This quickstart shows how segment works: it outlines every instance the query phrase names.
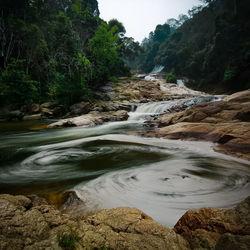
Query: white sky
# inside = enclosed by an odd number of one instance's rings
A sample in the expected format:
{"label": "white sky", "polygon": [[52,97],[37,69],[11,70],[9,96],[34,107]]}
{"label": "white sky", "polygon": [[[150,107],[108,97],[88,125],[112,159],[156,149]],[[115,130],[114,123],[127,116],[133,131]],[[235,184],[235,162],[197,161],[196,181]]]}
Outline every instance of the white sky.
{"label": "white sky", "polygon": [[201,2],[198,0],[98,0],[100,13],[100,17],[106,21],[108,21],[113,18],[117,19],[124,24],[127,32],[126,36],[132,37],[136,40],[140,42],[146,37],[148,37],[150,31],[154,31],[155,27],[159,24],[163,24],[170,18],[177,18],[179,14],[186,14],[188,10],[195,6],[200,5]]}

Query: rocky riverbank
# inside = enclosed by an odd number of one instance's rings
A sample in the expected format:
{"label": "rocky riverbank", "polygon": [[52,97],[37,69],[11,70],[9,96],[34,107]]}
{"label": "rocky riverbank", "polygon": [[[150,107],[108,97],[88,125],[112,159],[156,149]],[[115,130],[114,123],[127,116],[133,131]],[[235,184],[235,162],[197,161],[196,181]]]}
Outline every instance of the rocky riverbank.
{"label": "rocky riverbank", "polygon": [[144,136],[158,137],[170,139],[197,140],[203,140],[218,143],[214,146],[214,150],[223,153],[232,155],[250,160],[250,90],[243,91],[233,94],[220,101],[207,103],[201,103],[183,111],[180,111],[164,114],[154,121],[154,125],[156,128],[150,132],[141,132],[140,134]]}
{"label": "rocky riverbank", "polygon": [[177,223],[173,230],[161,225],[138,209],[125,207],[106,210],[102,210],[92,215],[86,217],[63,213],[40,197],[32,195],[28,196],[22,196],[0,195],[0,250],[16,249],[14,250],[24,249],[108,249],[178,249],[182,250],[187,249],[248,249],[250,242],[250,226],[249,221],[250,198],[247,199],[235,208],[231,209],[222,209],[206,208],[195,211],[188,211]]}

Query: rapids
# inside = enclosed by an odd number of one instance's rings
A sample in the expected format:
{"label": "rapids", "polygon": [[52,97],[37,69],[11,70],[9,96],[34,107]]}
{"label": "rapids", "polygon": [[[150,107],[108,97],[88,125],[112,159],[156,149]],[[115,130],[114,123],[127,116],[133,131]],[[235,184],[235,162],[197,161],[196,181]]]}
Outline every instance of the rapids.
{"label": "rapids", "polygon": [[[123,133],[144,129],[144,121],[151,119],[156,115],[163,113],[177,105],[184,105],[188,106],[200,101],[187,99],[153,103],[140,104],[135,110],[130,112],[128,121],[118,122],[111,122],[95,127],[80,127],[33,131],[23,129],[19,131],[9,131],[3,130],[0,134],[0,193],[27,194],[35,193],[41,195],[69,190],[74,190],[84,202],[84,209],[89,210],[122,206],[137,207],[162,224],[173,226],[186,210],[208,206],[219,207],[230,207],[241,201],[249,195],[250,187],[250,179],[249,162],[220,154],[213,151],[211,143],[203,142],[189,142],[151,138],[145,138]],[[216,99],[210,98],[205,101],[211,101]],[[0,126],[4,126],[3,122]]]}

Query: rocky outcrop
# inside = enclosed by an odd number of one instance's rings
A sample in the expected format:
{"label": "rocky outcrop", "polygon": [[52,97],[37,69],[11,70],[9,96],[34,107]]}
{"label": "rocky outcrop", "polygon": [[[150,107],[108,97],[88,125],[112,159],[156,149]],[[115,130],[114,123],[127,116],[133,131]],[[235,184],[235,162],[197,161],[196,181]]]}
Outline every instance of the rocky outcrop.
{"label": "rocky outcrop", "polygon": [[142,135],[160,137],[171,139],[200,140],[212,141],[219,144],[213,148],[217,151],[250,160],[250,90],[246,91],[240,92],[227,97],[224,100],[210,103],[200,103],[184,111],[163,115],[156,121],[158,128],[149,133],[141,133]]}
{"label": "rocky outcrop", "polygon": [[[209,249],[213,250],[236,249],[249,249],[250,237],[250,197],[232,209],[203,208],[198,210],[190,210],[183,215],[172,230],[165,226],[161,225],[141,211],[135,208],[124,207],[102,210],[92,215],[86,217],[63,213],[53,206],[48,204],[44,199],[34,195],[24,196],[0,195],[0,250],[39,249],[147,249],[153,250],[156,249],[174,249],[178,250],[193,249]],[[76,197],[71,192],[69,197],[72,202],[69,205],[75,204]]]}
{"label": "rocky outcrop", "polygon": [[121,111],[111,112],[106,112],[98,113],[100,112],[95,113],[95,112],[80,116],[72,118],[64,119],[49,125],[48,128],[66,127],[77,126],[92,126],[99,125],[105,122],[112,121],[120,121],[127,120],[128,116],[127,112],[123,110],[119,110]]}
{"label": "rocky outcrop", "polygon": [[199,210],[192,210],[185,213],[177,223],[174,228],[174,231],[183,236],[189,242],[192,249],[249,249],[250,243],[250,197],[232,209],[225,209],[207,208],[203,208]]}
{"label": "rocky outcrop", "polygon": [[22,196],[0,195],[0,250],[16,250],[23,249],[27,250],[42,249],[136,249],[172,249],[181,250],[190,249],[187,241],[170,229],[155,222],[148,216],[136,208],[118,208],[107,210],[103,210],[89,217],[76,220],[67,215],[63,214],[44,200],[36,196]]}
{"label": "rocky outcrop", "polygon": [[106,102],[117,102],[122,103],[126,102],[133,103],[139,103],[153,101],[157,101],[177,99],[196,96],[205,95],[205,94],[200,92],[189,89],[185,87],[181,87],[175,84],[166,84],[165,80],[159,79],[155,81],[149,81],[143,80],[139,78],[122,78],[124,79],[119,79],[119,83],[115,84],[116,83],[111,83],[107,84],[99,89],[96,93],[98,100],[98,95],[101,100],[106,100]]}

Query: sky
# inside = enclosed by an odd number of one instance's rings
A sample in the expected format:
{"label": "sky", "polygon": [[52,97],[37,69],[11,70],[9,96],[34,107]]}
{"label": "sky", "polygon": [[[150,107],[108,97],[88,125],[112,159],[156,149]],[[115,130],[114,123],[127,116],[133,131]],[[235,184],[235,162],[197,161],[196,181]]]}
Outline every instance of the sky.
{"label": "sky", "polygon": [[155,30],[155,27],[159,24],[164,24],[168,19],[173,18],[178,18],[178,14],[186,14],[188,10],[195,6],[200,5],[201,2],[198,0],[98,0],[100,13],[100,17],[106,21],[108,21],[113,18],[117,19],[124,24],[127,32],[125,36],[132,37],[137,41],[141,42],[143,38],[148,37],[149,33]]}

